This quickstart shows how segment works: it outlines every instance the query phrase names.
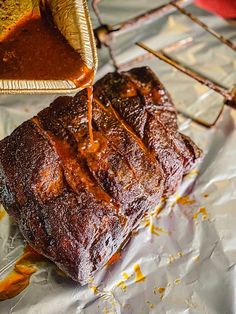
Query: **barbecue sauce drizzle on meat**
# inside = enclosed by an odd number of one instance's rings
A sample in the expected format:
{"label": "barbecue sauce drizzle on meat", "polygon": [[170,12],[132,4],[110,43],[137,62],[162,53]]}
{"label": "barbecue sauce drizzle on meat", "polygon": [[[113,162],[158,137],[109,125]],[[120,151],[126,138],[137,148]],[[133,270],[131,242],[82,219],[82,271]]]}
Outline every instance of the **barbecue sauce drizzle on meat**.
{"label": "barbecue sauce drizzle on meat", "polygon": [[48,8],[40,8],[40,13],[36,12],[23,18],[15,25],[9,31],[7,35],[0,39],[0,79],[35,80],[70,80],[74,82],[77,87],[87,87],[88,97],[88,130],[90,141],[90,150],[94,149],[94,143],[92,127],[92,108],[93,90],[92,86],[94,78],[94,71],[88,68],[84,63],[81,56],[70,45],[53,23],[53,19]]}
{"label": "barbecue sauce drizzle on meat", "polygon": [[94,150],[95,149],[94,144],[94,139],[92,125],[92,111],[93,93],[93,87],[91,84],[88,88],[87,86],[88,103],[88,130],[90,141],[90,150]]}

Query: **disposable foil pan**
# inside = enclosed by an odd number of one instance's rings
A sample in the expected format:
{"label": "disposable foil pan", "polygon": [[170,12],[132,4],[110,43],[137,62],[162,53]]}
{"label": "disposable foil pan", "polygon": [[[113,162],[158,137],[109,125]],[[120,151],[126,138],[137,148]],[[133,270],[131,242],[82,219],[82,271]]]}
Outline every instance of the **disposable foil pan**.
{"label": "disposable foil pan", "polygon": [[[86,0],[76,0],[78,1],[69,0],[65,1],[61,0],[49,0],[48,2],[53,18],[54,22],[60,31],[70,44],[80,55],[85,66],[95,72],[97,68],[97,60],[96,47],[88,9]],[[73,93],[82,89],[83,87],[78,88],[73,81],[69,80],[0,80],[0,93],[6,93],[19,94],[28,93],[32,94],[39,93]],[[21,0],[15,1],[11,0],[7,0],[1,3],[0,12],[0,36],[5,34],[9,26],[13,25],[21,18],[36,10],[39,10],[39,0]]]}

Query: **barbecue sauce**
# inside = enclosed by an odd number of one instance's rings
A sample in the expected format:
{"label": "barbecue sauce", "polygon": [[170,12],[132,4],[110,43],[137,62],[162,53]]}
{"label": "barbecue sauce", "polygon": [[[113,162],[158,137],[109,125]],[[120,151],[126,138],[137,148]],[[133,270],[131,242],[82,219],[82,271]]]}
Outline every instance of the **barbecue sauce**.
{"label": "barbecue sauce", "polygon": [[14,297],[24,290],[29,284],[30,278],[32,274],[36,272],[38,263],[42,262],[46,259],[39,254],[29,246],[26,246],[23,255],[17,261],[11,273],[7,275],[4,279],[0,280],[0,302],[10,298]]}
{"label": "barbecue sauce", "polygon": [[38,14],[34,14],[21,19],[4,38],[0,39],[0,79],[35,80],[71,80],[75,83],[77,87],[81,86],[90,85],[93,74],[93,71],[87,68],[79,54],[72,48],[64,37],[56,27]]}
{"label": "barbecue sauce", "polygon": [[94,139],[93,135],[92,122],[92,111],[93,93],[93,87],[92,85],[88,87],[87,86],[88,103],[88,107],[87,105],[88,111],[88,130],[90,141],[90,150],[95,150]]}
{"label": "barbecue sauce", "polygon": [[2,208],[0,204],[0,220],[1,220],[6,216],[6,212],[3,207]]}
{"label": "barbecue sauce", "polygon": [[141,269],[139,264],[135,264],[133,267],[134,270],[136,274],[135,281],[136,282],[144,281],[146,277],[142,274]]}
{"label": "barbecue sauce", "polygon": [[121,256],[121,252],[119,251],[117,252],[113,255],[112,256],[108,261],[106,264],[106,266],[109,266],[113,264],[119,260],[120,260]]}
{"label": "barbecue sauce", "polygon": [[92,125],[92,105],[93,91],[92,87],[94,76],[94,71],[88,68],[84,63],[79,53],[74,50],[53,23],[48,9],[47,14],[43,10],[43,14],[35,13],[23,18],[13,27],[4,38],[0,38],[0,79],[33,80],[70,80],[74,82],[77,87],[87,87],[88,97],[88,130],[90,141],[89,150],[94,150],[94,143]]}

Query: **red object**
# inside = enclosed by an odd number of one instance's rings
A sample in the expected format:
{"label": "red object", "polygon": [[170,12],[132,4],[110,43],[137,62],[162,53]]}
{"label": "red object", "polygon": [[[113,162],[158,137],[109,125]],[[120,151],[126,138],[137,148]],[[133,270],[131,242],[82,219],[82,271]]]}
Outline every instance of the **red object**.
{"label": "red object", "polygon": [[236,0],[196,0],[195,2],[198,6],[211,12],[221,16],[225,18],[236,18]]}

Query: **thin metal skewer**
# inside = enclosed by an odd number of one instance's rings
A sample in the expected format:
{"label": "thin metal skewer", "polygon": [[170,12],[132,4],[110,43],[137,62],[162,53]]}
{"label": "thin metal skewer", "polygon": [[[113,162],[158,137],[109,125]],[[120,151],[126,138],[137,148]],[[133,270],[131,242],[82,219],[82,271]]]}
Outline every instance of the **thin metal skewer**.
{"label": "thin metal skewer", "polygon": [[176,0],[169,3],[174,7],[180,12],[186,16],[194,22],[200,26],[206,31],[215,37],[223,43],[225,44],[233,50],[236,51],[236,45],[228,39],[227,39],[223,36],[217,32],[208,27],[208,26],[196,17],[190,13],[185,10],[184,8],[180,7]]}
{"label": "thin metal skewer", "polygon": [[137,42],[136,45],[137,45],[155,56],[161,60],[165,62],[174,67],[183,73],[196,80],[202,84],[213,90],[221,95],[229,102],[233,101],[233,96],[229,90],[215,82],[212,81],[207,78],[206,78],[194,71],[184,66],[178,62],[174,60],[161,51],[156,51],[147,46],[143,43],[141,42]]}

